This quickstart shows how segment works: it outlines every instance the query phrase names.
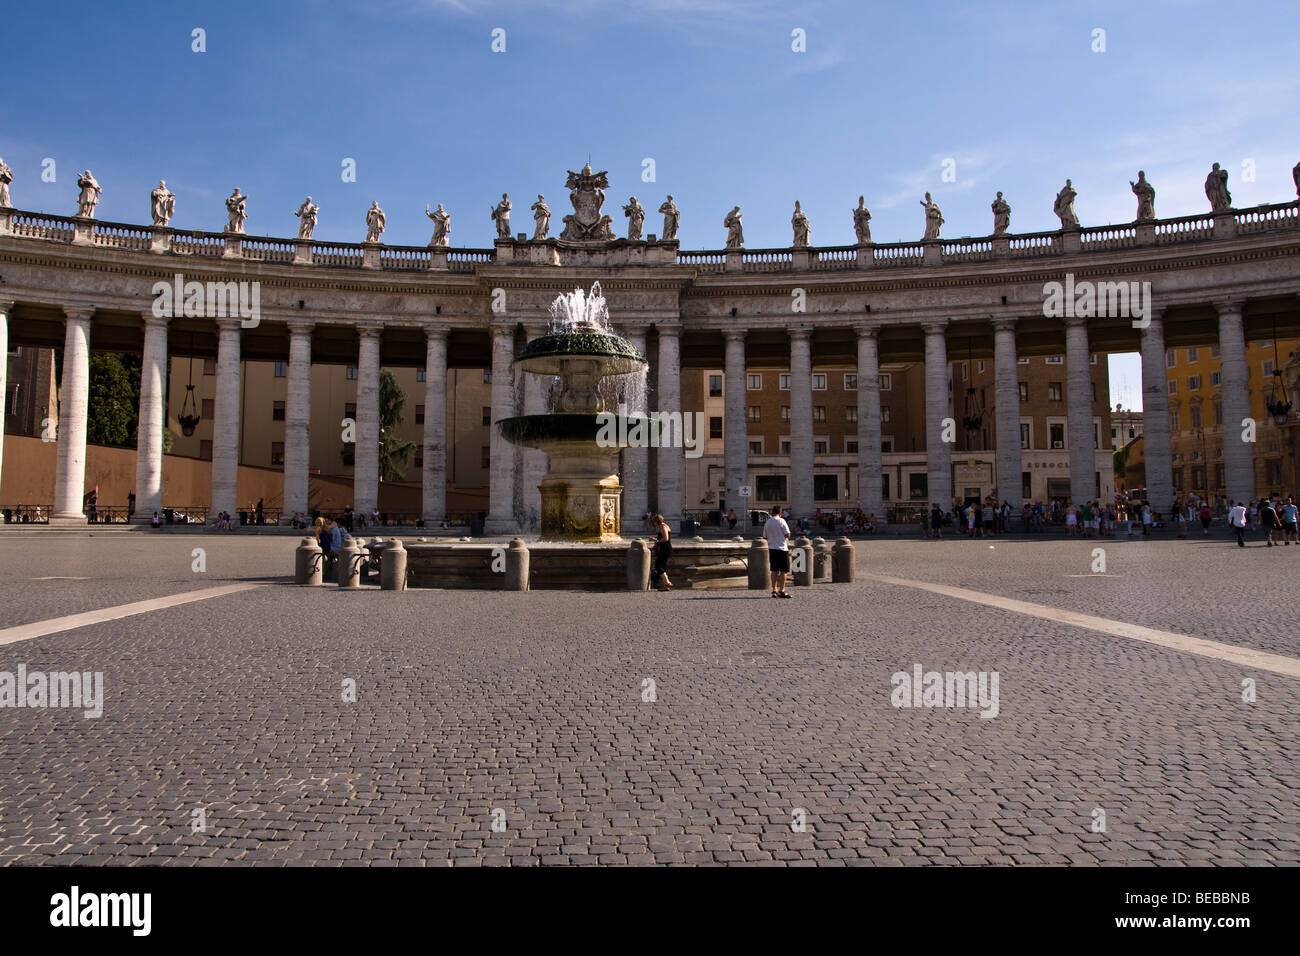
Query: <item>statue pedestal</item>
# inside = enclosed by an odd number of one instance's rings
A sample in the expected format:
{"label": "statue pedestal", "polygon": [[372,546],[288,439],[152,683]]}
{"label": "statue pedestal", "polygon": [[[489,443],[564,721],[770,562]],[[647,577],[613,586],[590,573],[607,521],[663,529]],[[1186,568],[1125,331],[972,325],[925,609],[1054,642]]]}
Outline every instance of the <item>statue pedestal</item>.
{"label": "statue pedestal", "polygon": [[313,261],[312,246],[311,240],[305,239],[296,239],[294,245],[294,264],[310,265]]}
{"label": "statue pedestal", "polygon": [[806,247],[795,247],[792,252],[792,267],[796,270],[807,270],[811,267],[812,256],[810,250]]}
{"label": "statue pedestal", "polygon": [[377,270],[381,268],[380,257],[381,243],[368,242],[363,244],[363,254],[362,269]]}
{"label": "statue pedestal", "polygon": [[94,224],[93,219],[82,217],[75,217],[74,232],[72,244],[77,245],[86,245],[93,244]]}
{"label": "statue pedestal", "polygon": [[992,237],[992,248],[994,257],[999,258],[1009,258],[1010,254],[1010,241],[1008,236],[1004,235]]}
{"label": "statue pedestal", "polygon": [[8,207],[0,207],[0,235],[7,235],[11,234],[11,219],[13,210]]}
{"label": "statue pedestal", "polygon": [[164,254],[171,251],[171,230],[164,226],[154,226],[152,229],[149,251],[156,254]]}
{"label": "statue pedestal", "polygon": [[1060,234],[1062,250],[1065,254],[1077,253],[1081,252],[1081,239],[1079,227],[1077,225],[1062,230]]}
{"label": "statue pedestal", "polygon": [[1136,244],[1140,246],[1155,245],[1155,228],[1154,221],[1150,220],[1145,220],[1136,222]]}
{"label": "statue pedestal", "polygon": [[1214,239],[1227,238],[1234,238],[1237,234],[1237,225],[1234,213],[1230,210],[1224,210],[1213,213],[1213,235]]}
{"label": "statue pedestal", "polygon": [[539,485],[541,496],[541,537],[545,540],[593,542],[620,540],[622,487],[617,472],[617,453],[597,446],[579,449],[567,444],[561,448],[552,447],[548,453],[549,469]]}
{"label": "statue pedestal", "polygon": [[448,260],[447,247],[443,246],[432,246],[429,265],[430,270],[446,271],[448,268]]}
{"label": "statue pedestal", "polygon": [[242,235],[237,234],[227,233],[225,237],[225,246],[222,255],[223,258],[242,258]]}
{"label": "statue pedestal", "polygon": [[727,250],[725,254],[725,271],[730,272],[739,272],[743,271],[743,251],[738,249],[736,250]]}
{"label": "statue pedestal", "polygon": [[874,243],[869,242],[858,244],[856,251],[856,267],[860,269],[869,269],[873,266],[874,256]]}
{"label": "statue pedestal", "polygon": [[923,264],[926,266],[935,266],[942,265],[942,256],[940,244],[937,240],[928,240],[923,242]]}

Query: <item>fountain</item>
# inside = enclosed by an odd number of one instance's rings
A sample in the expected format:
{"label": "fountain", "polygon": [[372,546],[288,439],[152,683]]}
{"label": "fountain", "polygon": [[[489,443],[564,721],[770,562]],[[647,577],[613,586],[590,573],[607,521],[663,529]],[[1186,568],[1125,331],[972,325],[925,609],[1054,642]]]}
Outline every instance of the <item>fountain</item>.
{"label": "fountain", "polygon": [[541,483],[541,537],[543,541],[620,542],[622,488],[617,471],[618,444],[601,440],[614,419],[618,434],[643,433],[654,426],[652,419],[627,413],[628,408],[641,410],[647,361],[629,342],[613,333],[599,283],[594,283],[587,295],[580,289],[557,298],[550,307],[551,321],[548,333],[529,342],[512,363],[523,373],[550,378],[549,412],[501,420],[501,435],[513,444],[539,449],[548,454],[549,468]]}

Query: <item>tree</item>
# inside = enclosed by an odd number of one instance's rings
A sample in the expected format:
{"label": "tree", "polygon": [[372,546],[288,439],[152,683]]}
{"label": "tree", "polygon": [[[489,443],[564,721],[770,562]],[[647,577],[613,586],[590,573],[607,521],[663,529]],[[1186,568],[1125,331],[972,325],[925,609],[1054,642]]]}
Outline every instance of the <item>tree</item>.
{"label": "tree", "polygon": [[92,353],[89,358],[89,377],[87,439],[88,443],[121,447],[133,447],[137,428],[140,378],[139,357],[114,353]]}
{"label": "tree", "polygon": [[395,376],[388,370],[381,371],[379,394],[380,420],[379,453],[379,472],[381,481],[400,481],[404,476],[409,462],[417,447],[415,442],[402,440],[397,437],[396,427],[403,422],[402,413],[407,399]]}
{"label": "tree", "polygon": [[1113,456],[1114,474],[1116,478],[1121,478],[1125,476],[1127,460],[1129,449],[1127,445],[1114,451]]}

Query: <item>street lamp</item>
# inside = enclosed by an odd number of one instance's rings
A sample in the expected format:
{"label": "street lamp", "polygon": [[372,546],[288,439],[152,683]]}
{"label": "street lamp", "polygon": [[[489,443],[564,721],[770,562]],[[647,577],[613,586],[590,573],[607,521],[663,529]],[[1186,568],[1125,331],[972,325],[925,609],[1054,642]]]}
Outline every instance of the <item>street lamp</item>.
{"label": "street lamp", "polygon": [[1285,389],[1282,383],[1283,373],[1280,367],[1276,329],[1276,323],[1274,319],[1273,328],[1273,340],[1275,355],[1272,374],[1273,380],[1272,393],[1270,399],[1266,404],[1267,412],[1278,426],[1282,426],[1287,423],[1293,406],[1289,401],[1285,401]]}

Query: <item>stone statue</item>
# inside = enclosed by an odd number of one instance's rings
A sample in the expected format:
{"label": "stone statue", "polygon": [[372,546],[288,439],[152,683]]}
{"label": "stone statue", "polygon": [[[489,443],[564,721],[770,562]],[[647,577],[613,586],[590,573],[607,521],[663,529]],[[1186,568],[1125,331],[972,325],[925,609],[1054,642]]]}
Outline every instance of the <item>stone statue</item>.
{"label": "stone statue", "polygon": [[380,243],[380,237],[386,226],[386,217],[375,200],[366,215],[367,230],[365,243]]}
{"label": "stone statue", "polygon": [[434,231],[429,243],[429,247],[444,247],[449,245],[449,229],[450,215],[444,210],[443,205],[439,202],[436,211],[430,212],[428,204],[426,204],[426,216],[434,222]]}
{"label": "stone statue", "polygon": [[574,212],[564,217],[565,228],[559,238],[570,241],[609,241],[615,238],[612,226],[612,217],[601,213],[605,194],[604,190],[608,188],[607,171],[594,172],[588,163],[580,172],[568,171],[566,185]]}
{"label": "stone statue", "polygon": [[11,168],[0,157],[0,208],[11,208],[11,203],[9,187],[12,181],[13,176]]}
{"label": "stone statue", "polygon": [[939,239],[941,227],[944,221],[940,208],[932,199],[930,193],[926,191],[924,200],[918,202],[925,207],[926,226],[922,241],[933,241]]}
{"label": "stone statue", "polygon": [[1054,202],[1054,212],[1060,219],[1062,229],[1073,229],[1079,227],[1079,220],[1073,206],[1077,193],[1072,187],[1071,180],[1067,179],[1066,184],[1058,194]]}
{"label": "stone statue", "polygon": [[796,200],[794,212],[792,216],[793,240],[793,246],[797,248],[807,247],[810,242],[810,224],[808,218],[801,208],[800,202]]}
{"label": "stone statue", "polygon": [[151,193],[151,213],[154,226],[163,227],[167,226],[174,213],[174,204],[175,194],[167,189],[165,180],[160,180],[159,185]]}
{"label": "stone statue", "polygon": [[99,203],[102,190],[90,171],[86,170],[77,180],[77,184],[81,191],[78,198],[78,209],[77,216],[84,218],[93,218],[96,205]]}
{"label": "stone statue", "polygon": [[738,204],[724,219],[724,226],[728,231],[725,248],[729,250],[743,248],[744,244],[742,222],[742,215]]}
{"label": "stone statue", "polygon": [[1133,192],[1138,198],[1137,220],[1150,220],[1155,218],[1154,206],[1155,190],[1145,178],[1145,172],[1140,170],[1138,179],[1136,183],[1131,181],[1130,185]]}
{"label": "stone statue", "polygon": [[1003,198],[1003,194],[1000,190],[991,206],[994,217],[994,224],[993,235],[998,236],[1004,235],[1008,232],[1011,209],[1009,203]]}
{"label": "stone statue", "polygon": [[239,188],[235,187],[232,193],[225,202],[228,213],[228,222],[225,232],[235,234],[244,234],[244,223],[248,217],[246,211],[247,195],[241,195]]}
{"label": "stone statue", "polygon": [[852,210],[854,226],[858,244],[867,244],[872,242],[869,223],[872,216],[865,206],[864,196],[860,196],[858,206]]}
{"label": "stone statue", "polygon": [[675,240],[679,224],[679,211],[670,193],[665,202],[660,206],[658,211],[664,215],[664,223],[661,239],[666,240]]}
{"label": "stone statue", "polygon": [[538,194],[537,201],[529,208],[534,212],[535,230],[533,237],[534,241],[546,239],[549,231],[551,212],[544,199],[543,194]]}
{"label": "stone statue", "polygon": [[1229,210],[1231,206],[1231,197],[1227,187],[1228,174],[1226,170],[1221,169],[1219,163],[1215,162],[1205,182],[1205,192],[1214,212]]}
{"label": "stone statue", "polygon": [[1298,197],[1300,194],[1300,163],[1297,163],[1295,167],[1293,167],[1293,178],[1296,188]]}
{"label": "stone statue", "polygon": [[634,195],[626,205],[622,207],[625,215],[629,219],[628,240],[641,240],[645,213],[645,209]]}
{"label": "stone statue", "polygon": [[510,213],[512,206],[507,194],[503,193],[501,202],[491,210],[490,218],[496,223],[497,239],[510,239]]}
{"label": "stone statue", "polygon": [[298,234],[298,240],[308,240],[312,238],[317,219],[319,205],[313,204],[311,196],[307,196],[305,200],[293,214],[300,219]]}

